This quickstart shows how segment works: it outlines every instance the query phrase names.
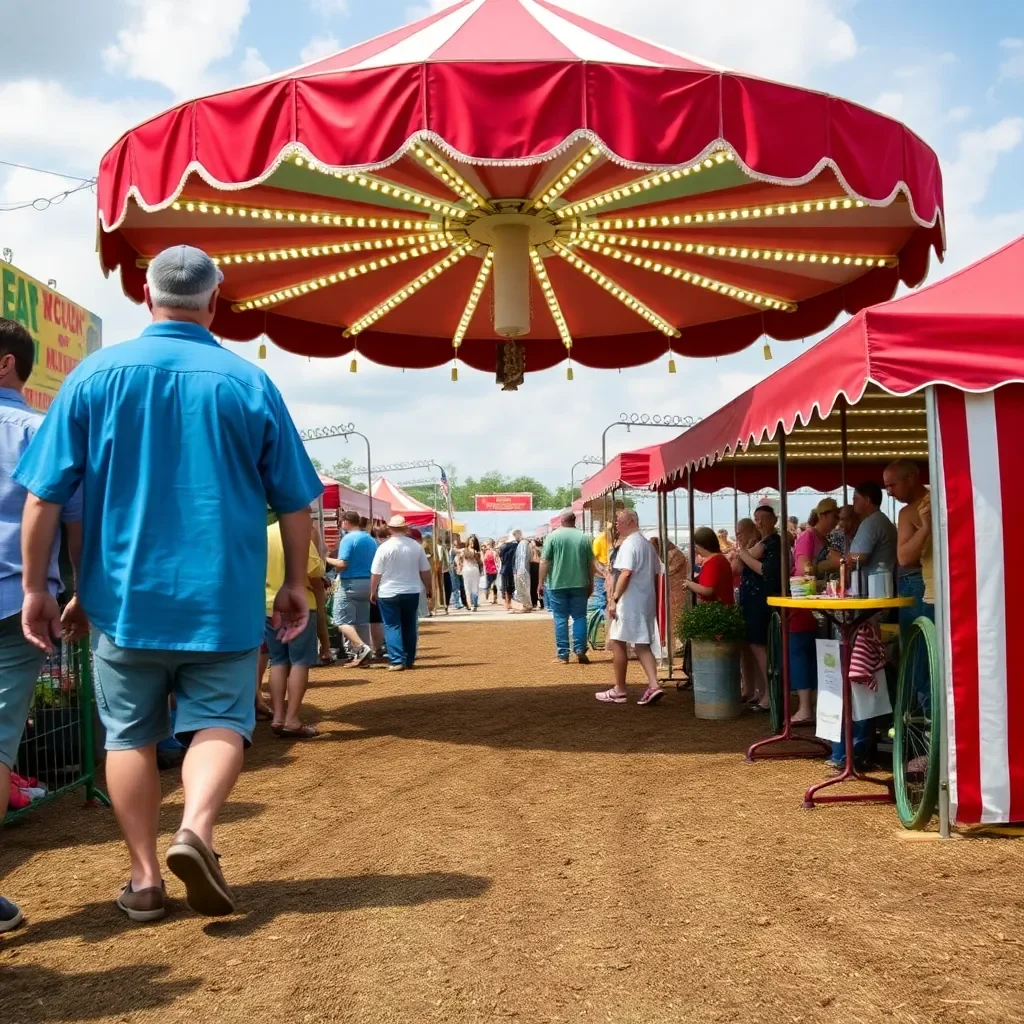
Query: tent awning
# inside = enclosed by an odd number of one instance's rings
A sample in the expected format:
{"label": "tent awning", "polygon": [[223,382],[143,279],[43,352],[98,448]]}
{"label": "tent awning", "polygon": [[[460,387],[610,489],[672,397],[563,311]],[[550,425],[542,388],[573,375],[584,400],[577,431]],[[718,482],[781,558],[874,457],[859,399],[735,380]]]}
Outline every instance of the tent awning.
{"label": "tent awning", "polygon": [[[658,447],[661,465],[650,474],[651,485],[672,486],[689,468],[699,489],[737,486],[750,491],[765,483],[749,485],[759,462],[766,470],[764,482],[771,484],[775,445],[764,446],[781,432],[786,434],[791,487],[819,485],[823,463],[838,464],[840,408],[844,398],[851,407],[848,417],[850,460],[882,465],[898,457],[925,457],[927,450],[923,396],[916,394],[931,384],[944,383],[964,392],[981,393],[1024,378],[1024,243],[1024,236],[967,268],[922,290],[865,310],[812,349],[678,437]],[[800,463],[819,465],[802,482]]]}
{"label": "tent awning", "polygon": [[581,484],[581,493],[584,501],[590,501],[611,491],[625,486],[634,487],[646,487],[661,471],[661,446],[656,445],[630,452],[624,452],[614,457],[598,472]]}
{"label": "tent awning", "polygon": [[401,515],[406,519],[407,525],[415,527],[433,526],[435,521],[444,528],[449,528],[449,518],[414,498],[387,478],[382,477],[374,481],[372,488],[373,496],[387,502],[391,506],[391,515]]}
{"label": "tent awning", "polygon": [[[387,520],[392,514],[391,507],[386,501],[376,498],[368,499],[366,494],[320,473],[319,478],[324,487],[323,501],[325,510],[354,511],[373,520]],[[372,501],[372,514],[369,509]]]}

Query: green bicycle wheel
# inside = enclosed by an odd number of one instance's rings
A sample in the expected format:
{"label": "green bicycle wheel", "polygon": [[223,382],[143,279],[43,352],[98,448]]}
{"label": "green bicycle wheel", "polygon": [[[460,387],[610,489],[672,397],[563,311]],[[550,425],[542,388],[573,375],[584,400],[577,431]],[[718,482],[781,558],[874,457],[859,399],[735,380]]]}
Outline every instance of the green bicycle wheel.
{"label": "green bicycle wheel", "polygon": [[591,650],[601,651],[605,650],[606,630],[606,617],[604,609],[596,609],[588,615],[588,643]]}
{"label": "green bicycle wheel", "polygon": [[783,688],[782,683],[782,636],[780,615],[775,611],[770,619],[767,640],[766,663],[771,726],[774,734],[782,733],[784,726]]}
{"label": "green bicycle wheel", "polygon": [[894,720],[893,770],[897,812],[904,827],[911,830],[922,830],[927,826],[937,808],[939,781],[939,754],[943,728],[938,717],[941,706],[940,675],[936,629],[930,618],[920,617],[914,623],[901,660]]}

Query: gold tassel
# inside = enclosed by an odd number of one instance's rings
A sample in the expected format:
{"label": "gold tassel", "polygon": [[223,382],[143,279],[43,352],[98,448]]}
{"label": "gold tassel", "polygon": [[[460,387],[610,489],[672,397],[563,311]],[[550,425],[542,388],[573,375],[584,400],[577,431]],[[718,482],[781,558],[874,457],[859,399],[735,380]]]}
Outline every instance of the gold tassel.
{"label": "gold tassel", "polygon": [[668,374],[676,374],[677,372],[676,363],[674,357],[670,357],[668,364]]}
{"label": "gold tassel", "polygon": [[767,361],[771,361],[773,357],[770,345],[767,341],[764,345],[763,351],[764,359]]}
{"label": "gold tassel", "polygon": [[458,382],[458,370],[457,365],[453,365],[451,371],[451,382]]}
{"label": "gold tassel", "polygon": [[574,373],[572,365],[569,365],[567,368],[566,377],[567,381],[574,381]]}
{"label": "gold tassel", "polygon": [[266,344],[261,343],[258,349],[258,360],[265,360],[267,357],[267,349]]}
{"label": "gold tassel", "polygon": [[357,373],[357,358],[352,358],[350,365],[350,373]]}

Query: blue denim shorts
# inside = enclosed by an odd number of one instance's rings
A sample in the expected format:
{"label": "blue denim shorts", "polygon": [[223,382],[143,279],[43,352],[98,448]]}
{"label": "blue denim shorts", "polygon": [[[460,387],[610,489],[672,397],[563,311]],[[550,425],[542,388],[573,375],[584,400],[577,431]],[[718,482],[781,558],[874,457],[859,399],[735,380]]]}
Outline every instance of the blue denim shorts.
{"label": "blue denim shorts", "polygon": [[336,625],[360,626],[370,624],[370,579],[364,578],[339,579],[338,586],[334,596],[334,609],[333,620]]}
{"label": "blue denim shorts", "polygon": [[319,665],[319,644],[316,611],[310,610],[308,622],[303,632],[288,643],[280,642],[268,619],[266,625],[265,635],[271,665],[287,665],[309,667]]}
{"label": "blue denim shorts", "polygon": [[[23,636],[20,612],[0,621],[0,762],[8,767],[13,767],[26,724],[36,683],[45,660],[44,652],[30,644]],[[3,794],[5,802],[8,794]]]}
{"label": "blue denim shorts", "polygon": [[118,647],[103,633],[95,638],[93,658],[97,710],[106,731],[106,750],[139,749],[163,741],[171,732],[169,696],[175,697],[174,736],[186,747],[195,733],[206,728],[223,728],[239,733],[248,746],[255,724],[255,694],[258,648],[240,652],[219,652],[135,649]]}

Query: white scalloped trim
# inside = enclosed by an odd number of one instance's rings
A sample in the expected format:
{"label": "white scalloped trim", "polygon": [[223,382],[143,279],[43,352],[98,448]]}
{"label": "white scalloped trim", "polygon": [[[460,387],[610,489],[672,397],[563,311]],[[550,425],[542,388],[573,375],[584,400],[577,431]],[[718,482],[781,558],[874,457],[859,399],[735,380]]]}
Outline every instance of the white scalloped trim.
{"label": "white scalloped trim", "polygon": [[511,167],[533,166],[556,159],[584,140],[597,147],[606,159],[622,167],[643,172],[669,171],[691,165],[718,151],[731,152],[735,163],[753,180],[783,186],[795,187],[813,181],[826,166],[831,169],[846,194],[871,206],[888,207],[901,192],[905,195],[912,219],[921,227],[932,228],[938,222],[940,226],[943,253],[946,248],[945,224],[941,209],[937,205],[934,217],[927,221],[917,213],[909,186],[902,179],[896,183],[887,198],[879,200],[862,196],[850,186],[836,162],[831,157],[822,157],[810,172],[798,178],[784,178],[756,172],[740,159],[726,139],[719,137],[708,143],[699,153],[679,164],[643,164],[625,159],[610,149],[598,135],[589,129],[578,129],[553,148],[535,156],[510,159],[478,158],[462,153],[433,131],[425,129],[415,133],[391,156],[380,162],[348,166],[329,165],[300,142],[290,142],[284,146],[270,166],[258,177],[242,182],[224,182],[211,175],[200,162],[192,161],[187,165],[174,191],[167,199],[155,204],[146,203],[135,185],[131,185],[126,193],[120,215],[113,225],[107,226],[100,210],[99,217],[101,228],[109,233],[120,227],[126,217],[129,199],[134,199],[137,205],[147,213],[159,212],[172,204],[181,194],[190,175],[194,172],[213,188],[224,191],[240,191],[263,183],[290,157],[298,156],[315,161],[331,171],[347,174],[379,171],[396,163],[419,142],[430,143],[451,159],[474,166]]}

